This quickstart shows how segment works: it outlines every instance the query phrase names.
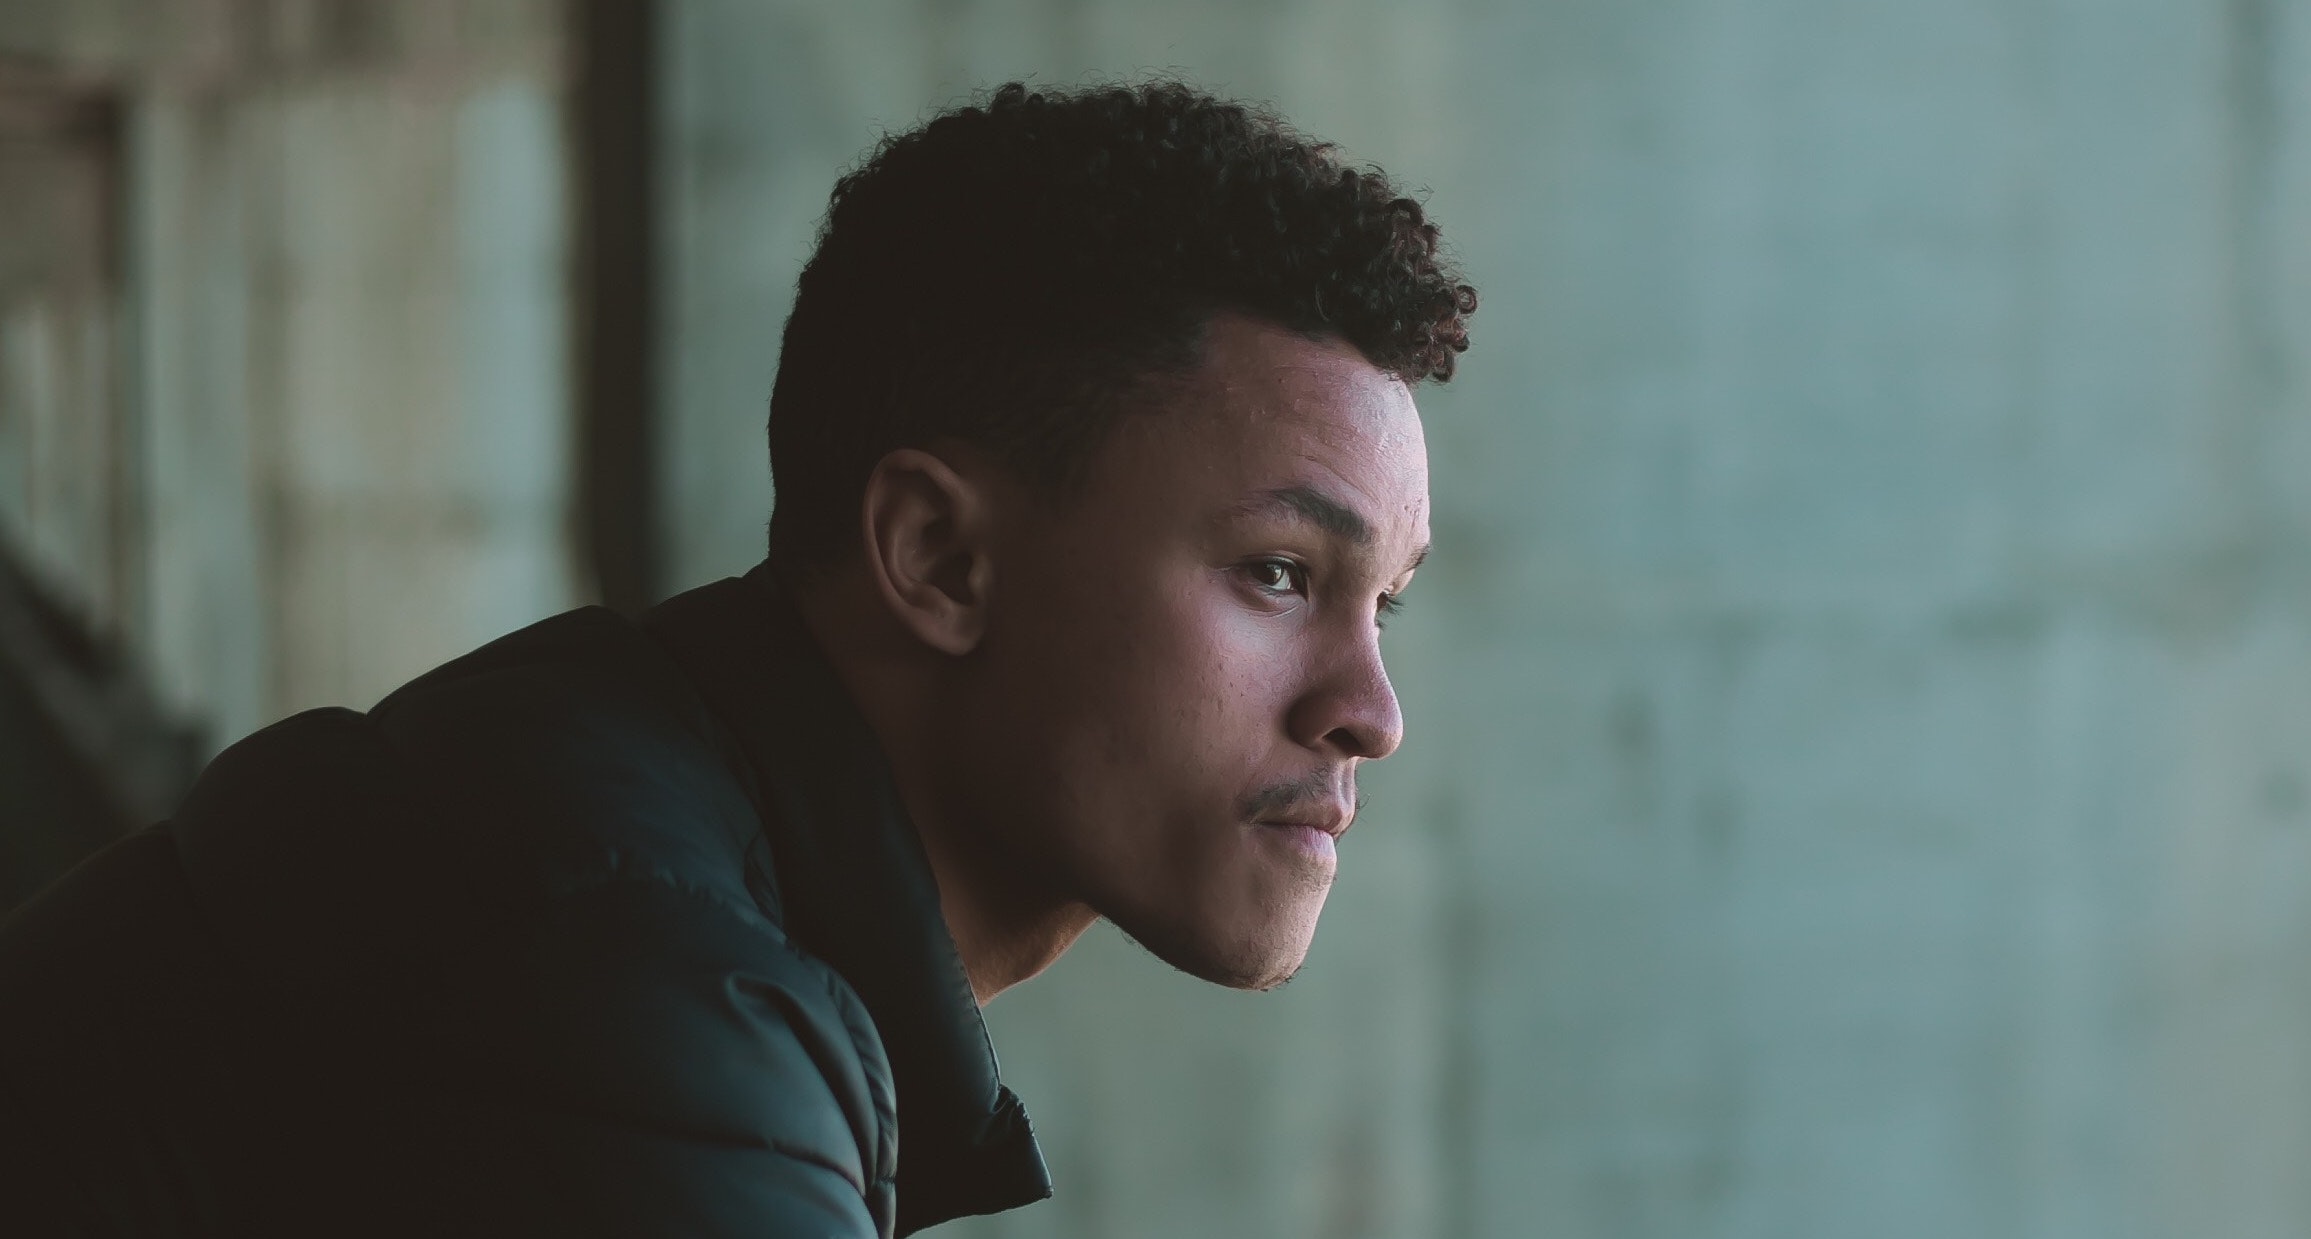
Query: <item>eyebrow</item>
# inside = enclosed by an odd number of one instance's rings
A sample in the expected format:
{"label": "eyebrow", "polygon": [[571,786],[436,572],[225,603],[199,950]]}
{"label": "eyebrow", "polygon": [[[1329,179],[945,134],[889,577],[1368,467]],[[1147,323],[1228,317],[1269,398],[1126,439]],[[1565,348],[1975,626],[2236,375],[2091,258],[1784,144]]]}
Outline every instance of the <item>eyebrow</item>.
{"label": "eyebrow", "polygon": [[1293,485],[1261,491],[1239,507],[1246,515],[1282,511],[1333,536],[1343,538],[1361,547],[1369,547],[1375,540],[1370,524],[1354,509],[1309,485]]}
{"label": "eyebrow", "polygon": [[[1355,509],[1317,488],[1302,483],[1260,491],[1236,507],[1244,516],[1279,512],[1311,525],[1327,534],[1344,539],[1360,548],[1370,548],[1376,540],[1371,524]],[[1430,546],[1422,544],[1403,571],[1413,571],[1427,558]]]}

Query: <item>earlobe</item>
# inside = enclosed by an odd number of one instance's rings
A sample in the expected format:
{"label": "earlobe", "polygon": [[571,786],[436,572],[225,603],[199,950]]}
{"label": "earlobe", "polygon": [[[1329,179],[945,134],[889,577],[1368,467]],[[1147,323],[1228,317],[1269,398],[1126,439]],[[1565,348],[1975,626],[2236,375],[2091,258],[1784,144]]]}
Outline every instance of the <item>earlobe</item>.
{"label": "earlobe", "polygon": [[869,475],[862,497],[863,542],[868,567],[881,599],[901,625],[930,647],[955,657],[972,652],[984,637],[988,601],[993,583],[988,496],[981,485],[939,456],[919,449],[904,447],[884,456]]}

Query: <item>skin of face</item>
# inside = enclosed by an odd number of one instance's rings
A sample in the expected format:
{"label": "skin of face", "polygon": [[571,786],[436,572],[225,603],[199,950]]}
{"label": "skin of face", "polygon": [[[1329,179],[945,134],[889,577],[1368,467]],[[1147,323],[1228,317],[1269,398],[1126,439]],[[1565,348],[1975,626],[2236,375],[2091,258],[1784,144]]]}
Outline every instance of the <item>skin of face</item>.
{"label": "skin of face", "polygon": [[988,489],[982,574],[983,628],[968,656],[947,663],[930,708],[950,724],[917,750],[942,811],[931,849],[944,891],[973,885],[981,897],[1103,915],[1161,958],[1190,974],[1236,988],[1267,989],[1286,981],[1304,960],[1337,866],[1336,837],[1354,817],[1358,766],[1389,755],[1403,738],[1402,712],[1382,662],[1381,623],[1428,546],[1428,474],[1422,428],[1408,387],[1345,344],[1226,314],[1208,324],[1200,365],[1121,420],[1091,461],[1083,486],[1058,499],[1020,487]]}

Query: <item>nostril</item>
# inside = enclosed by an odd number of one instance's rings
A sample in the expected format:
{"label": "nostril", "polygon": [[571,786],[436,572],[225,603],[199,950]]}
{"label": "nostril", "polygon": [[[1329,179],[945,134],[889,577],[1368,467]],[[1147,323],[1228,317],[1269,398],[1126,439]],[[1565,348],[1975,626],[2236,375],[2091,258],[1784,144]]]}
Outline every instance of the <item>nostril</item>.
{"label": "nostril", "polygon": [[1403,727],[1399,704],[1390,680],[1375,658],[1368,657],[1338,666],[1295,701],[1286,719],[1291,736],[1300,744],[1329,751],[1348,758],[1379,759],[1392,753],[1401,739]]}
{"label": "nostril", "polygon": [[1396,748],[1397,730],[1375,722],[1357,722],[1335,728],[1326,738],[1328,745],[1353,758],[1376,759],[1386,756]]}

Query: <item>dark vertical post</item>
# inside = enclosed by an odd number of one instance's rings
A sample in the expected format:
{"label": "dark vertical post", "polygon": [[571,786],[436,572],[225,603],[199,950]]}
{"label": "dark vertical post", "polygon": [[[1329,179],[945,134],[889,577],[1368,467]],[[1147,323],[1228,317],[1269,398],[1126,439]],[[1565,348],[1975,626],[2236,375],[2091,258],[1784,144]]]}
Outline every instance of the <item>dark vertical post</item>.
{"label": "dark vertical post", "polygon": [[661,594],[655,441],[655,161],[657,5],[651,0],[570,0],[579,41],[574,153],[577,170],[576,234],[579,281],[576,381],[579,420],[578,541],[605,605],[630,613],[655,603]]}

